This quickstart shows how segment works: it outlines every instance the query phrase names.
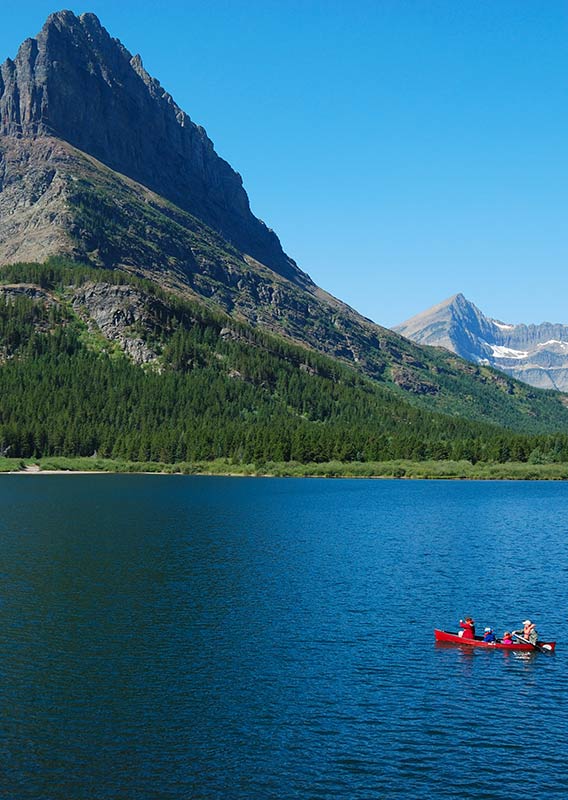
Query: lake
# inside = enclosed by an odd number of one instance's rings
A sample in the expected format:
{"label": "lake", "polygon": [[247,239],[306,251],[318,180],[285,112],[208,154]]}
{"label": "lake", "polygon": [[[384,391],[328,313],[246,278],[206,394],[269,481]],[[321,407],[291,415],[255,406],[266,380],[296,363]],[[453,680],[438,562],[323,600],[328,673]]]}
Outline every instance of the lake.
{"label": "lake", "polygon": [[[5,475],[0,478],[0,668],[2,695],[0,746],[0,797],[12,800],[210,800],[434,798],[568,797],[567,637],[568,542],[567,483],[273,479],[114,475]],[[537,621],[541,637],[559,641],[555,655],[484,651],[434,645],[433,628],[457,629],[458,620],[468,614],[499,632],[518,628],[527,616]]]}

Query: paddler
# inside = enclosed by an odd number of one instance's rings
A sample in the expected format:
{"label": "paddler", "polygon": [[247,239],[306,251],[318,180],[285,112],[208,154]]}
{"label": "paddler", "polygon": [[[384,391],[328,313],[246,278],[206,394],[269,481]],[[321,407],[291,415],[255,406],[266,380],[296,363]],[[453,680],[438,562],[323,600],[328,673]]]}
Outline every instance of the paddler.
{"label": "paddler", "polygon": [[519,630],[513,631],[513,635],[519,636],[529,641],[532,645],[536,645],[538,640],[538,634],[536,629],[536,625],[529,619],[526,619],[523,623],[523,628]]}

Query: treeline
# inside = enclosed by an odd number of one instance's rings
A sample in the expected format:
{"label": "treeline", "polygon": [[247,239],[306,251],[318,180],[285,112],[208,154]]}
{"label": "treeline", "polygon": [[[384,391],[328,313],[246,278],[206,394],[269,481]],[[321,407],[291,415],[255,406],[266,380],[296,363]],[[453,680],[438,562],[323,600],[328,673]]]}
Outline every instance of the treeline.
{"label": "treeline", "polygon": [[315,376],[282,374],[275,376],[273,389],[223,374],[220,367],[208,366],[188,372],[146,372],[123,359],[114,360],[77,347],[77,340],[58,331],[46,339],[49,346],[31,358],[11,360],[0,371],[0,447],[14,457],[58,455],[106,457],[167,462],[205,460],[227,457],[239,462],[278,461],[385,461],[390,459],[496,461],[527,461],[534,455],[556,461],[568,460],[568,437],[532,437],[478,430],[470,424],[402,407],[399,401],[389,405],[357,388],[336,385],[328,379]]}
{"label": "treeline", "polygon": [[[337,362],[230,320],[197,304],[174,299],[151,284],[116,273],[106,273],[88,268],[52,263],[45,267],[22,265],[2,271],[6,280],[34,283],[61,294],[61,305],[45,305],[24,297],[0,302],[0,455],[21,458],[53,456],[82,456],[173,463],[229,458],[236,463],[287,462],[372,462],[398,459],[542,463],[568,461],[568,435],[520,435],[488,425],[415,408],[390,391]],[[159,325],[146,332],[160,355],[158,367],[137,367],[124,356],[110,355],[92,347],[85,327],[64,302],[66,287],[94,279],[133,283],[168,302]]]}

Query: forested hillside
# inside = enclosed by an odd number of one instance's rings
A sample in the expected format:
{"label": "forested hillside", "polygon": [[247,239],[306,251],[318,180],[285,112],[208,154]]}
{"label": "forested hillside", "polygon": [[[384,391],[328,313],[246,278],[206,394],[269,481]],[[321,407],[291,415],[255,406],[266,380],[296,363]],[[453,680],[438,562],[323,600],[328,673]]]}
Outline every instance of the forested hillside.
{"label": "forested hillside", "polygon": [[[18,265],[3,269],[0,292],[0,454],[21,457],[55,455],[112,457],[133,460],[173,462],[230,458],[237,463],[267,461],[375,461],[401,458],[487,461],[568,460],[568,436],[559,434],[535,436],[419,409],[404,401],[398,393],[331,359],[281,339],[167,293],[154,284],[123,274],[52,261],[49,265]],[[95,298],[104,298],[105,316],[94,322]]]}

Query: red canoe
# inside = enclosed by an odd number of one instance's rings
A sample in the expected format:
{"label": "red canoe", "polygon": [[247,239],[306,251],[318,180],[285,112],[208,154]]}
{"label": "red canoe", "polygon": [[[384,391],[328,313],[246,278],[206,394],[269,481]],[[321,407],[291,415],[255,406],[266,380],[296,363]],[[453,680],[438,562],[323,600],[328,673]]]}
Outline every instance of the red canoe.
{"label": "red canoe", "polygon": [[[527,644],[517,641],[513,644],[502,644],[501,642],[489,643],[483,641],[482,637],[477,637],[474,639],[468,639],[457,634],[435,629],[434,632],[436,642],[441,642],[451,644],[456,644],[474,647],[478,647],[494,649],[503,649],[515,651],[523,651],[528,652],[538,650],[531,644]],[[555,651],[556,641],[548,642],[538,641],[539,647],[543,648],[549,652]]]}

